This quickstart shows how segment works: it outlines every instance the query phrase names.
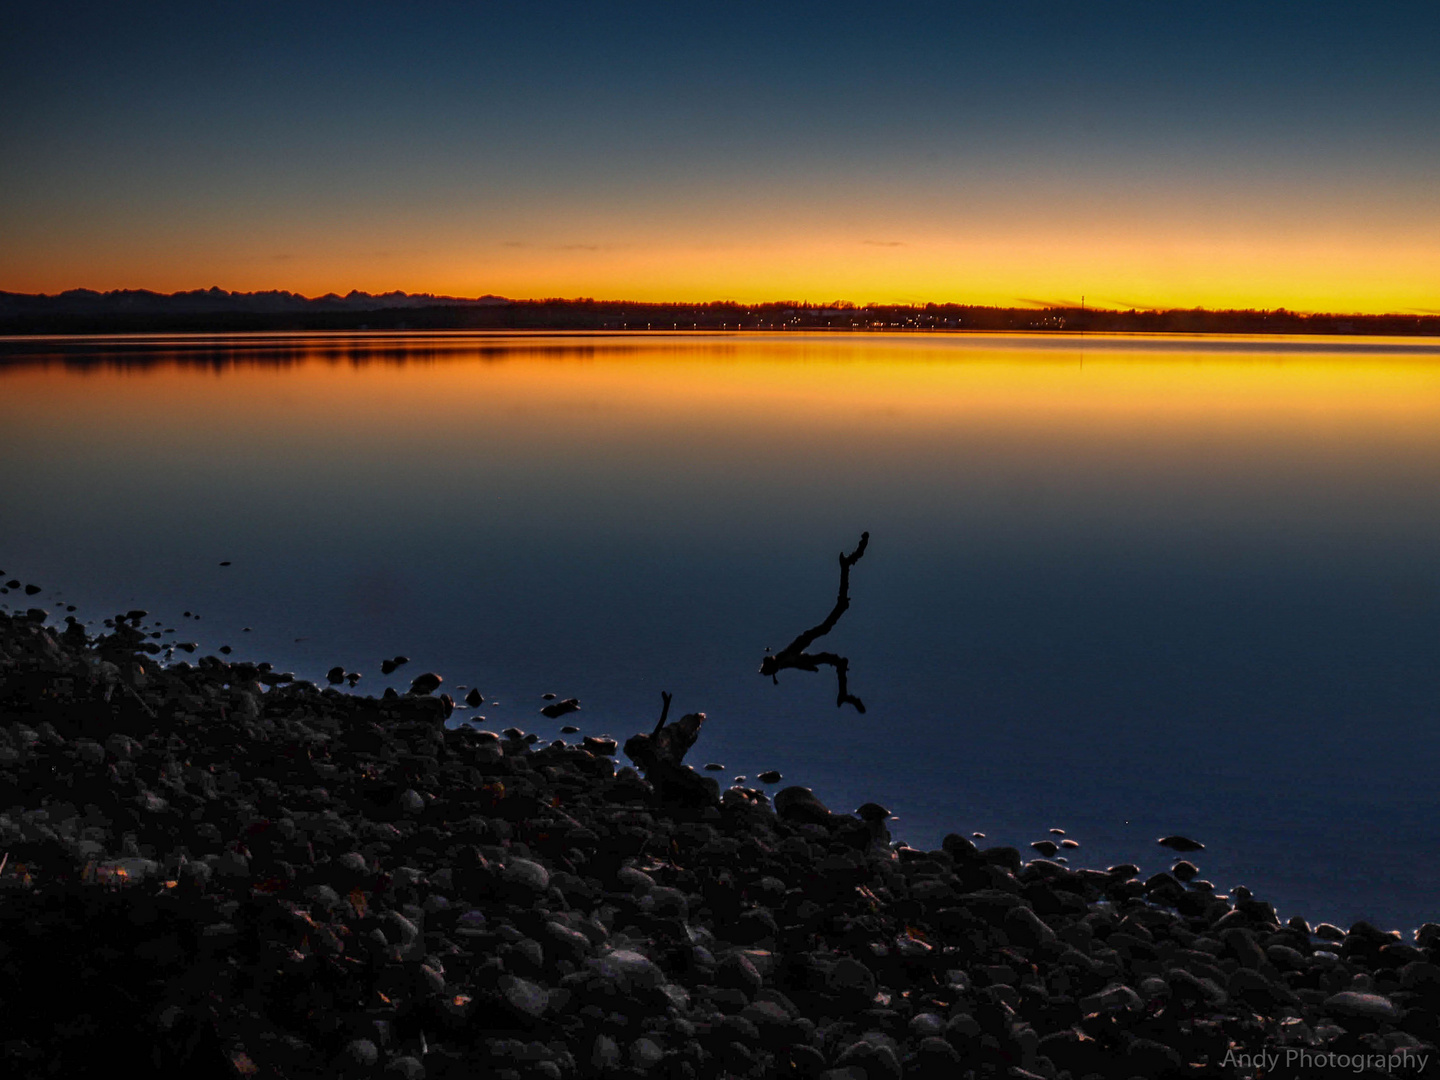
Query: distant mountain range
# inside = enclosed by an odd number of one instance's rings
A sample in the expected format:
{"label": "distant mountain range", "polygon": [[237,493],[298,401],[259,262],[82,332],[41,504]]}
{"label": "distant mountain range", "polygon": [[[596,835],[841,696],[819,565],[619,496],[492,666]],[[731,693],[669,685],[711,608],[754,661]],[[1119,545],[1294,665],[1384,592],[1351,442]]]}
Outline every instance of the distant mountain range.
{"label": "distant mountain range", "polygon": [[0,318],[59,316],[183,316],[244,313],[270,315],[328,312],[363,312],[412,308],[481,307],[509,304],[506,298],[490,295],[471,299],[401,292],[372,294],[354,290],[343,296],[332,293],[313,298],[282,290],[246,293],[213,288],[166,294],[145,290],[116,290],[105,292],[77,288],[53,295],[0,292]]}

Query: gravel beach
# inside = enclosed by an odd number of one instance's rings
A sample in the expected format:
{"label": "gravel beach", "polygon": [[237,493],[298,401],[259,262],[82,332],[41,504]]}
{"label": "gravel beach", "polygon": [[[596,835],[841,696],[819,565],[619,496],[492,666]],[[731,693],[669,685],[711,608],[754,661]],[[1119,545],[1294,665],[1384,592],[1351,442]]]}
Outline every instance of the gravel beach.
{"label": "gravel beach", "polygon": [[1440,926],[1427,922],[1410,941],[1360,922],[1346,929],[1277,919],[1273,906],[1241,890],[1222,898],[1203,879],[1203,850],[1179,854],[1175,871],[1140,879],[1134,866],[1084,869],[1009,847],[979,848],[957,830],[934,852],[893,845],[880,805],[838,814],[805,788],[735,789],[636,751],[649,777],[624,762],[614,739],[542,744],[519,733],[446,726],[454,705],[423,675],[410,694],[367,697],[280,676],[267,665],[206,655],[163,666],[137,612],[115,618],[99,638],[36,609],[0,619],[0,1075],[71,1077],[131,1068],[189,1076],[406,1078],[776,1077],[875,1080],[928,1077],[1421,1076],[1440,1072]]}

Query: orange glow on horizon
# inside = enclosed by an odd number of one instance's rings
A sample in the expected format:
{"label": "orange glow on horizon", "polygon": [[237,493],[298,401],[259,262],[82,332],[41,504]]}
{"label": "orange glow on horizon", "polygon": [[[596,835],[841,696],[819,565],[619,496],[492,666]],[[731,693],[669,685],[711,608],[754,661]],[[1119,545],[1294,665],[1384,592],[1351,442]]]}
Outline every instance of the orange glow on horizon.
{"label": "orange glow on horizon", "polygon": [[520,206],[503,225],[494,214],[438,224],[419,211],[403,220],[380,220],[360,230],[338,222],[225,222],[203,241],[184,233],[158,234],[135,223],[68,225],[31,233],[20,226],[0,267],[0,290],[52,293],[74,288],[180,291],[212,286],[248,292],[282,288],[308,296],[397,290],[463,297],[495,294],[517,299],[573,297],[650,302],[781,301],[1026,306],[1027,302],[1076,304],[1081,296],[1098,308],[1284,308],[1300,312],[1410,313],[1440,310],[1440,221],[1417,196],[1409,216],[1378,199],[1358,206],[1206,206],[1201,193],[1179,191],[1165,201],[1138,192],[1133,205],[1017,206],[983,204],[967,210],[922,199],[908,210],[899,197],[860,199],[853,205],[768,205],[743,215],[736,207],[657,206],[649,217],[623,205],[612,212]]}

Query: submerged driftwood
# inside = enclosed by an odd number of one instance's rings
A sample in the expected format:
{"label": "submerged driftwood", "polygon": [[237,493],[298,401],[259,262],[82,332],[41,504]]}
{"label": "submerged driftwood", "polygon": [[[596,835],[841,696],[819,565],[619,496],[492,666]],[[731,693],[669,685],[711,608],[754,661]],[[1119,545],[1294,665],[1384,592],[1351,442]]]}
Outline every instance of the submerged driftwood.
{"label": "submerged driftwood", "polygon": [[812,653],[804,652],[814,641],[830,632],[847,609],[850,603],[848,594],[850,569],[863,555],[868,545],[868,531],[862,533],[858,546],[850,555],[839,555],[840,576],[837,600],[829,615],[819,624],[803,632],[778,653],[768,654],[761,660],[760,673],[771,677],[778,684],[777,674],[780,670],[792,669],[816,672],[822,664],[834,668],[837,678],[837,708],[849,703],[860,713],[864,714],[865,708],[860,698],[848,692],[848,658],[830,652]]}

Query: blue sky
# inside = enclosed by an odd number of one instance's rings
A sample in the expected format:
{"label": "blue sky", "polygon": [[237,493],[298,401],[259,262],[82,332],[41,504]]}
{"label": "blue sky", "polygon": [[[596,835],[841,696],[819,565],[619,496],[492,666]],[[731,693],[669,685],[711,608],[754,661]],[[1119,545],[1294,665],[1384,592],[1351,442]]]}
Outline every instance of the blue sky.
{"label": "blue sky", "polygon": [[0,89],[13,105],[0,116],[0,288],[50,291],[67,287],[399,288],[440,291],[757,298],[768,289],[851,290],[848,299],[996,299],[1041,293],[1092,273],[1091,294],[1169,303],[1208,302],[1247,287],[1256,306],[1283,305],[1286,278],[1298,280],[1288,306],[1355,295],[1372,307],[1424,305],[1427,268],[1439,269],[1440,5],[1355,10],[1342,5],[908,5],[440,4],[418,5],[140,5],[137,10],[60,3],[16,12],[0,52]]}

